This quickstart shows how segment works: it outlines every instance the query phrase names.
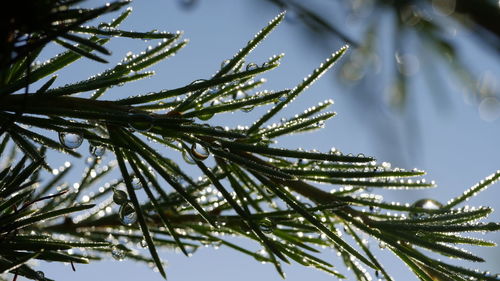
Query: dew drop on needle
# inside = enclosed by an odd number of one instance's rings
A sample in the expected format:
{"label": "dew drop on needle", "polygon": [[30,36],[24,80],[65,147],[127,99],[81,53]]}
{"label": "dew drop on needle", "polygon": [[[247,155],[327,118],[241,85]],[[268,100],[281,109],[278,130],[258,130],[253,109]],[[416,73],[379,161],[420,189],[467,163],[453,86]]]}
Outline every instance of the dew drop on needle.
{"label": "dew drop on needle", "polygon": [[82,143],[83,142],[83,138],[80,134],[76,133],[66,132],[60,132],[59,135],[59,139],[61,144],[65,147],[69,149],[75,149],[79,147]]}

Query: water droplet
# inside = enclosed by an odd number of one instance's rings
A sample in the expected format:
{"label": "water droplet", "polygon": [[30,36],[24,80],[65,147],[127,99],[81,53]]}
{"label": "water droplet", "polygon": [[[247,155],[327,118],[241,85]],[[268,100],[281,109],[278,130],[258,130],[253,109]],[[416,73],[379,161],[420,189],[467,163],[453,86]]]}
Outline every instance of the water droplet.
{"label": "water droplet", "polygon": [[[106,32],[111,31],[114,29],[108,25],[110,24],[104,23],[102,23],[98,25],[98,28]],[[111,38],[111,36],[107,34],[97,34],[96,36],[101,39],[107,39]]]}
{"label": "water droplet", "polygon": [[221,69],[227,66],[230,62],[230,60],[224,60],[221,64]]}
{"label": "water droplet", "polygon": [[215,241],[212,241],[210,245],[215,249],[221,248],[219,247],[222,245],[222,241],[218,240],[213,240]]}
{"label": "water droplet", "polygon": [[191,158],[200,161],[202,161],[208,158],[209,154],[210,156],[208,149],[204,146],[200,144],[196,143],[193,143],[191,147],[190,152]]}
{"label": "water droplet", "polygon": [[270,189],[266,187],[263,189],[263,190],[267,196],[271,197],[275,195],[273,191]]}
{"label": "water droplet", "polygon": [[189,153],[184,150],[183,149],[182,156],[185,162],[189,164],[194,165],[196,164],[194,160],[192,158],[190,154],[191,153]]}
{"label": "water droplet", "polygon": [[[410,206],[412,207],[416,207],[425,209],[430,210],[438,210],[442,208],[442,204],[439,202],[433,199],[420,199],[415,202]],[[409,215],[412,218],[421,218],[426,216],[426,213],[410,212]]]}
{"label": "water droplet", "polygon": [[[214,113],[205,113],[207,114],[198,115],[197,118],[204,121],[211,119],[214,115]],[[217,100],[214,100],[211,104],[211,106],[217,105],[221,103]],[[202,109],[202,107],[199,108]]]}
{"label": "water droplet", "polygon": [[259,227],[262,232],[268,234],[272,233],[275,227],[275,223],[270,219],[269,218],[265,218],[259,222]]}
{"label": "water droplet", "polygon": [[136,190],[138,190],[142,188],[143,187],[141,182],[139,178],[135,177],[133,177],[131,181],[132,187]]}
{"label": "water droplet", "polygon": [[207,95],[214,95],[218,93],[219,91],[219,89],[215,87],[213,88],[209,88],[207,91]]}
{"label": "water droplet", "polygon": [[385,249],[387,245],[386,244],[385,242],[381,241],[379,243],[379,248],[381,249]]}
{"label": "water droplet", "polygon": [[210,119],[215,115],[213,114],[205,114],[203,115],[196,116],[198,117],[198,119],[205,121],[206,121]]}
{"label": "water droplet", "polygon": [[[130,67],[126,66],[128,65],[120,64],[120,63],[116,65],[114,71],[119,72],[126,74],[130,72]],[[120,83],[119,86],[121,86],[124,84]]]}
{"label": "water droplet", "polygon": [[191,256],[197,251],[198,247],[196,246],[189,245],[185,245],[184,247],[186,251],[187,252],[189,257]]}
{"label": "water droplet", "polygon": [[126,192],[122,190],[118,190],[117,189],[113,190],[113,202],[119,205],[123,205],[123,204],[127,203],[128,200],[128,196]]}
{"label": "water droplet", "polygon": [[258,65],[255,63],[249,63],[248,65],[247,63],[246,70],[249,71],[254,70],[258,68]]}
{"label": "water droplet", "polygon": [[98,144],[90,144],[89,149],[89,151],[94,157],[98,158],[103,156],[106,150],[105,146]]}
{"label": "water droplet", "polygon": [[118,261],[123,261],[125,258],[125,254],[124,250],[119,247],[115,245],[115,246],[112,247],[111,254],[114,259]]}
{"label": "water droplet", "polygon": [[211,106],[216,106],[221,104],[221,103],[218,99],[214,99],[211,103]]}
{"label": "water droplet", "polygon": [[41,281],[45,280],[45,277],[44,272],[40,271],[36,271],[36,275],[38,280]]}
{"label": "water droplet", "polygon": [[189,84],[192,85],[198,84],[200,83],[208,81],[205,79],[198,79],[193,81]]}
{"label": "water droplet", "polygon": [[386,162],[382,162],[381,165],[384,169],[390,169],[391,167],[391,163]]}
{"label": "water droplet", "polygon": [[131,203],[127,203],[120,206],[119,215],[120,221],[125,225],[129,225],[127,226],[134,224],[137,220],[137,214],[132,204]]}
{"label": "water droplet", "polygon": [[161,137],[164,139],[163,140],[168,143],[173,143],[175,140],[175,138],[165,135]]}
{"label": "water droplet", "polygon": [[245,106],[240,109],[244,112],[249,112],[253,110],[254,108],[254,106],[252,105],[247,105],[249,106]]}
{"label": "water droplet", "polygon": [[148,245],[145,239],[142,239],[140,242],[140,246],[143,248],[147,248],[148,246]]}
{"label": "water droplet", "polygon": [[370,212],[376,214],[380,212],[380,207],[378,207],[370,206],[369,209]]}
{"label": "water droplet", "polygon": [[247,95],[244,91],[240,90],[239,90],[234,94],[233,95],[233,99],[243,99],[247,97]]}
{"label": "water droplet", "polygon": [[309,164],[309,161],[306,159],[298,159],[297,164],[300,165],[305,165]]}
{"label": "water droplet", "polygon": [[264,249],[257,251],[255,256],[254,257],[255,259],[259,261],[263,264],[264,264],[268,261],[269,261],[270,256],[268,252]]}
{"label": "water droplet", "polygon": [[153,122],[154,120],[152,116],[148,114],[144,113],[131,112],[128,114],[129,122],[129,126],[133,129],[139,131],[149,131],[153,126]]}
{"label": "water droplet", "polygon": [[59,132],[59,137],[60,143],[64,146],[69,149],[75,149],[79,147],[82,143],[83,142],[83,138],[80,134],[76,133],[64,132]]}

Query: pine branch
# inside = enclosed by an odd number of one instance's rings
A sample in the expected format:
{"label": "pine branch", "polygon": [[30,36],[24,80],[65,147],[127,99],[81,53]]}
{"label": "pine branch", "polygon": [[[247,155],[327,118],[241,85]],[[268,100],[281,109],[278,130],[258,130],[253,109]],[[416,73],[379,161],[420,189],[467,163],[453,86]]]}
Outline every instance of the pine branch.
{"label": "pine branch", "polygon": [[[371,280],[366,268],[371,268],[388,280],[398,280],[391,276],[391,267],[376,259],[374,251],[366,246],[361,238],[363,233],[383,243],[422,280],[466,280],[470,279],[495,280],[492,276],[439,261],[420,249],[430,250],[444,256],[479,262],[484,258],[457,247],[458,245],[495,246],[492,242],[461,235],[465,232],[499,231],[500,223],[482,221],[493,211],[488,207],[474,209],[456,208],[462,203],[497,181],[500,173],[495,173],[445,205],[430,198],[411,203],[388,204],[370,188],[406,189],[435,187],[434,182],[425,182],[423,171],[394,168],[369,156],[344,154],[334,149],[328,152],[308,151],[277,147],[274,140],[281,136],[319,129],[336,114],[324,111],[334,102],[327,100],[275,125],[263,126],[337,62],[348,47],[338,50],[292,90],[270,91],[254,91],[266,81],[257,77],[277,67],[283,55],[273,56],[261,66],[243,60],[283,20],[284,14],[278,15],[210,78],[172,89],[114,100],[102,100],[109,88],[149,76],[155,72],[140,72],[180,51],[188,42],[181,39],[181,33],[121,31],[116,28],[131,13],[128,9],[115,20],[96,27],[81,26],[90,19],[121,6],[121,2],[109,8],[95,9],[74,20],[74,10],[60,11],[62,17],[73,20],[78,24],[60,27],[57,37],[42,40],[30,47],[30,56],[17,58],[1,69],[4,84],[0,85],[0,123],[2,127],[0,155],[5,166],[0,168],[0,270],[32,279],[50,280],[26,262],[34,259],[58,262],[87,263],[110,255],[117,260],[128,259],[155,264],[162,276],[166,277],[159,252],[160,248],[179,249],[188,257],[201,245],[226,246],[257,260],[272,263],[280,276],[285,277],[281,262],[311,266],[339,278],[347,278],[337,266],[320,258],[321,248],[328,247],[338,252],[345,266],[351,269],[357,280]],[[155,47],[138,55],[129,55],[118,64],[93,77],[63,86],[56,86],[56,76],[50,75],[83,57],[101,62],[110,52],[102,46],[116,36],[120,37],[163,40]],[[79,148],[84,141],[89,142],[91,158],[80,179],[68,189],[69,164],[53,170],[45,156],[47,148],[79,157]],[[271,107],[268,111],[248,127],[229,128],[218,124],[201,123],[216,115],[239,110],[249,113],[255,107]],[[40,66],[30,67],[31,63],[49,41],[69,49]],[[256,252],[251,248],[224,239],[223,235],[233,235],[253,241],[261,250]],[[196,166],[203,175],[196,179],[181,162]],[[339,190],[328,192],[314,183],[342,186]],[[67,251],[76,248],[85,248],[89,253],[86,257]],[[37,91],[30,91],[31,83],[47,79]],[[85,91],[95,91],[90,98],[75,97]],[[105,164],[101,161],[106,151],[112,160]],[[109,177],[118,177],[99,187],[99,182]],[[338,227],[346,229],[348,240],[338,232]],[[137,246],[148,248],[149,254],[136,250]],[[118,238],[127,238],[131,243],[120,244]],[[118,211],[111,210],[114,205],[120,206]]]}

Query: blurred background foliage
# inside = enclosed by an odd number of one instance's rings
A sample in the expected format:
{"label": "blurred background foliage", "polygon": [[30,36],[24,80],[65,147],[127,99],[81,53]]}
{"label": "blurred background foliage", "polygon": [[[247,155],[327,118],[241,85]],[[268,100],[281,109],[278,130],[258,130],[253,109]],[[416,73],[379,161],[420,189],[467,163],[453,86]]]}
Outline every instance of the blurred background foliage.
{"label": "blurred background foliage", "polygon": [[[341,83],[355,102],[364,106],[359,109],[378,108],[386,113],[401,116],[407,114],[419,114],[419,110],[414,108],[412,98],[424,94],[432,95],[437,111],[450,111],[450,95],[463,95],[464,102],[477,106],[480,117],[486,121],[493,121],[500,117],[500,94],[498,80],[500,65],[500,3],[495,0],[470,1],[466,0],[363,0],[343,1],[323,0],[319,1],[264,0],[251,2],[255,9],[250,12],[278,7],[287,11],[286,22],[299,26],[296,31],[306,39],[304,43],[319,49],[331,50],[347,43],[353,47],[347,59],[342,60],[340,70],[333,74]],[[191,12],[200,4],[201,0],[178,0],[179,7],[186,12]],[[406,118],[413,124],[409,124],[407,134],[415,134],[418,138],[418,117]],[[386,119],[373,121],[386,123]]]}

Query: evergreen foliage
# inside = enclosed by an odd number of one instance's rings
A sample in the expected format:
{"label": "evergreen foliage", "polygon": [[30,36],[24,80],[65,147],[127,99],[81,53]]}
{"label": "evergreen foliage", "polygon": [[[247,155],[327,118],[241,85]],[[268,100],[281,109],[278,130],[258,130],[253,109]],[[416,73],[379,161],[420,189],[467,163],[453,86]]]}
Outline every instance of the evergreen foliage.
{"label": "evergreen foliage", "polygon": [[[261,65],[245,62],[245,58],[285,18],[283,13],[272,20],[208,80],[198,80],[179,88],[141,94],[117,100],[104,100],[106,91],[112,87],[150,76],[154,73],[145,69],[180,51],[186,44],[179,33],[123,31],[118,26],[132,13],[129,8],[112,21],[94,26],[83,26],[86,22],[122,7],[129,2],[116,2],[93,9],[72,8],[78,1],[47,1],[38,18],[13,15],[11,21],[17,23],[2,31],[0,103],[0,152],[3,166],[0,173],[0,272],[37,280],[52,280],[29,264],[31,260],[77,263],[87,263],[110,255],[117,260],[127,259],[154,263],[160,274],[166,278],[158,248],[174,248],[189,256],[201,245],[226,246],[257,260],[273,264],[280,275],[285,276],[280,264],[294,262],[319,269],[339,278],[344,278],[343,271],[319,256],[322,248],[334,248],[359,280],[371,280],[371,273],[387,280],[398,280],[391,276],[391,268],[381,263],[362,237],[367,234],[401,259],[420,280],[498,280],[498,276],[458,266],[429,254],[427,249],[445,257],[481,262],[482,258],[459,247],[459,245],[494,246],[492,242],[467,236],[469,232],[499,231],[500,223],[481,221],[493,211],[490,207],[470,208],[460,205],[498,180],[500,170],[444,204],[428,198],[411,204],[388,203],[373,191],[379,188],[400,189],[430,188],[436,185],[423,179],[424,171],[399,169],[364,155],[345,155],[338,151],[320,152],[275,147],[273,140],[281,136],[318,130],[335,114],[326,110],[334,102],[325,101],[294,116],[269,125],[285,107],[339,60],[348,48],[342,47],[292,89],[259,92],[254,89],[264,83],[258,76],[277,67],[282,55],[273,56]],[[90,78],[58,87],[51,87],[57,77],[53,74],[82,58],[104,63],[109,52],[104,46],[113,37],[159,39],[159,44],[142,53],[129,55],[118,64]],[[78,185],[71,189],[61,184],[72,165],[55,170],[45,158],[46,149],[53,149],[77,158],[82,156],[78,149],[84,140],[89,142],[92,159]],[[215,115],[240,110],[247,111],[266,105],[269,110],[247,127],[229,128],[203,123]],[[68,50],[41,64],[32,63],[48,43],[56,43]],[[168,158],[175,153],[199,169],[204,176],[195,180],[176,159]],[[236,244],[230,235],[252,240],[263,248],[257,252]],[[98,181],[116,170],[120,178],[93,193]],[[103,165],[100,158],[106,150],[115,155],[116,160]],[[118,212],[108,212],[113,204],[121,205]],[[35,91],[33,83],[46,81]],[[77,96],[86,92],[93,92],[89,98]],[[148,253],[136,250],[136,245],[146,248]],[[333,185],[342,187],[329,191],[323,190]],[[130,243],[117,243],[125,237]],[[32,11],[24,6],[17,11]]]}

